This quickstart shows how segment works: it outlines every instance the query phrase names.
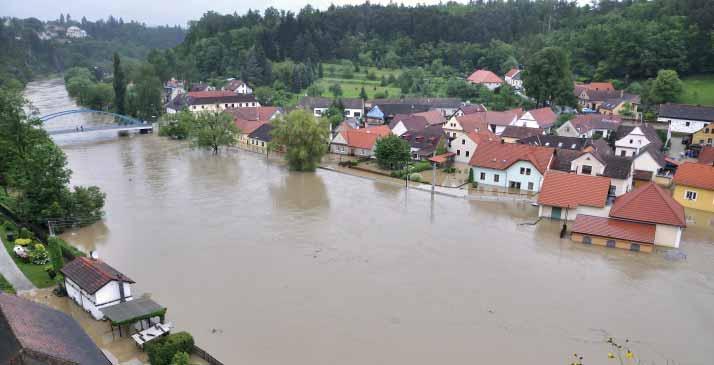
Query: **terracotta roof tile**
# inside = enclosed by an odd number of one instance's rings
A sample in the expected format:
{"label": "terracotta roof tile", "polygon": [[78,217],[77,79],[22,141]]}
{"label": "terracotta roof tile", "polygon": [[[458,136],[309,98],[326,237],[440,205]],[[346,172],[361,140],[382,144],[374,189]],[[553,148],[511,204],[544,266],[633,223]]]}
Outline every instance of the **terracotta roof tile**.
{"label": "terracotta roof tile", "polygon": [[550,107],[541,108],[529,110],[526,112],[530,113],[541,128],[546,128],[550,127],[555,124],[557,120],[557,116]]}
{"label": "terracotta roof tile", "polygon": [[507,77],[512,77],[516,75],[516,74],[520,72],[520,70],[516,68],[512,68],[504,75]]}
{"label": "terracotta roof tile", "polygon": [[391,131],[388,126],[382,125],[383,126],[378,126],[359,129],[354,129],[341,132],[347,142],[348,146],[355,148],[368,149],[372,149],[378,138],[384,137],[390,135]]}
{"label": "terracotta roof tile", "polygon": [[653,181],[646,184],[617,198],[614,203],[610,211],[610,216],[612,217],[647,223],[656,223],[684,227],[686,223],[684,208],[670,196],[670,194],[658,186]]}
{"label": "terracotta roof tile", "polygon": [[598,236],[636,242],[654,244],[656,225],[632,222],[616,219],[579,214],[577,214],[572,230],[573,233],[578,233],[586,235]]}
{"label": "terracotta roof tile", "polygon": [[108,283],[121,277],[126,282],[133,283],[135,282],[101,260],[82,257],[78,257],[68,263],[60,270],[64,276],[76,283],[81,288],[90,294],[93,294]]}
{"label": "terracotta roof tile", "polygon": [[499,140],[497,136],[493,133],[487,130],[478,131],[478,132],[474,131],[466,133],[469,139],[470,139],[478,145],[482,143],[493,142],[498,142]]}
{"label": "terracotta roof tile", "polygon": [[590,113],[592,114],[580,114],[570,121],[571,125],[580,133],[586,133],[593,129],[597,129],[616,130],[622,121],[619,116],[608,116],[601,114]]}
{"label": "terracotta roof tile", "polygon": [[526,145],[495,142],[481,144],[471,159],[470,165],[480,167],[502,170],[506,169],[518,161],[528,161],[532,163],[540,173],[545,173],[549,166],[555,151],[553,148]]}
{"label": "terracotta roof tile", "polygon": [[675,184],[710,190],[714,190],[714,166],[705,164],[698,163],[686,162],[678,167],[673,180]]}
{"label": "terracotta roof tile", "polygon": [[467,79],[469,81],[476,84],[489,83],[503,83],[503,80],[494,73],[490,71],[486,70],[477,70],[471,74]]}
{"label": "terracotta roof tile", "polygon": [[520,139],[527,138],[532,136],[543,135],[544,131],[542,128],[536,128],[522,127],[510,125],[508,125],[501,134],[501,137],[515,138]]}
{"label": "terracotta roof tile", "polygon": [[538,199],[538,204],[568,208],[574,208],[578,206],[587,206],[601,208],[606,205],[611,178],[587,175],[580,175],[557,171],[549,170],[545,175]]}

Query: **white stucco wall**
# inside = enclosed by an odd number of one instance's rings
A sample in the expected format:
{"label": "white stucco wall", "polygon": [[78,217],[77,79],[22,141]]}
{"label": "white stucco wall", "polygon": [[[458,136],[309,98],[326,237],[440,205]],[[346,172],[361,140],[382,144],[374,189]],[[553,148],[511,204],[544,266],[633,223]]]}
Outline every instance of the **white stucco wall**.
{"label": "white stucco wall", "polygon": [[[540,190],[542,180],[542,176],[538,170],[529,162],[525,161],[518,161],[505,170],[499,170],[477,167],[472,167],[474,174],[474,180],[480,184],[502,187],[510,187],[510,181],[519,182],[521,183],[521,190],[536,192]],[[522,167],[531,169],[530,175],[520,174],[520,170]],[[499,175],[499,181],[495,183],[494,178],[495,173]],[[480,174],[485,172],[485,180],[480,180]],[[533,183],[533,189],[529,191],[528,186],[529,182]]]}
{"label": "white stucco wall", "polygon": [[456,138],[451,141],[449,146],[447,150],[456,154],[454,157],[454,162],[465,163],[469,163],[475,152],[477,148],[477,144],[470,138],[465,134],[458,132]]}
{"label": "white stucco wall", "polygon": [[[606,206],[602,208],[583,206],[579,206],[575,208],[561,208],[561,220],[574,221],[579,213],[580,214],[596,216],[603,217],[608,217],[610,209],[610,206]],[[551,218],[552,208],[551,206],[543,205],[539,205],[539,217]]]}
{"label": "white stucco wall", "polygon": [[592,170],[589,175],[596,176],[601,175],[604,171],[605,165],[595,158],[589,153],[587,153],[575,159],[571,163],[571,171],[576,171],[577,174],[586,174],[582,172],[583,166],[591,166]]}
{"label": "white stucco wall", "polygon": [[669,123],[670,132],[676,133],[689,134],[693,133],[705,127],[709,123],[704,121],[700,121],[681,119],[672,118],[658,117],[658,122]]}
{"label": "white stucco wall", "polygon": [[363,112],[363,110],[361,109],[344,109],[344,116],[347,117],[352,117],[357,118],[362,116]]}
{"label": "white stucco wall", "polygon": [[189,106],[189,110],[195,113],[202,112],[210,112],[221,111],[230,108],[258,107],[261,105],[257,102],[241,102],[237,103],[223,103],[201,104],[195,104]]}
{"label": "white stucco wall", "polygon": [[642,154],[636,158],[633,163],[635,170],[647,171],[651,171],[653,174],[653,179],[661,167],[648,152]]}
{"label": "white stucco wall", "polygon": [[680,243],[682,231],[681,227],[672,226],[668,225],[657,224],[655,234],[655,245],[678,248]]}
{"label": "white stucco wall", "polygon": [[392,129],[392,133],[397,136],[400,136],[407,132],[407,128],[404,125],[402,121],[399,121]]}

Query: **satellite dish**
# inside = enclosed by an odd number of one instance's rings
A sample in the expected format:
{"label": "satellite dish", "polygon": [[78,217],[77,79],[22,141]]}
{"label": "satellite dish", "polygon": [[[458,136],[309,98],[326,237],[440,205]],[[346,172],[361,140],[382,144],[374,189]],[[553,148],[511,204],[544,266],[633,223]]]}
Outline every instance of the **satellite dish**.
{"label": "satellite dish", "polygon": [[90,258],[95,259],[95,260],[99,258],[98,253],[95,251],[90,251]]}

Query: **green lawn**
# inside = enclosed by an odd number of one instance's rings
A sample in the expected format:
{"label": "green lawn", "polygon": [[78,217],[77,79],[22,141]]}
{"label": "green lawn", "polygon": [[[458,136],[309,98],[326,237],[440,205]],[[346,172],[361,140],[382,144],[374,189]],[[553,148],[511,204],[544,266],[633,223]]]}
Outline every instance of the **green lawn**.
{"label": "green lawn", "polygon": [[34,285],[39,288],[46,288],[54,285],[55,283],[44,270],[45,265],[38,265],[23,262],[14,254],[13,250],[14,244],[8,241],[3,227],[0,227],[0,236],[7,251],[13,259],[17,266]]}
{"label": "green lawn", "polygon": [[[323,89],[322,96],[329,97],[333,96],[329,89],[330,86],[336,83],[340,84],[345,98],[358,98],[362,87],[364,87],[369,99],[374,97],[376,93],[385,93],[391,98],[400,96],[401,92],[399,88],[391,86],[380,86],[382,76],[387,77],[391,75],[398,76],[401,70],[396,69],[378,69],[375,67],[360,67],[360,72],[355,72],[353,66],[349,66],[339,63],[323,63],[323,77],[314,83]],[[345,73],[351,74],[352,78],[347,78]]]}
{"label": "green lawn", "polygon": [[2,274],[0,274],[0,291],[1,291],[14,294],[15,290],[13,286],[6,280]]}
{"label": "green lawn", "polygon": [[684,89],[682,95],[679,99],[680,102],[688,104],[714,106],[714,75],[699,75],[697,76],[687,77],[682,80],[684,84]]}

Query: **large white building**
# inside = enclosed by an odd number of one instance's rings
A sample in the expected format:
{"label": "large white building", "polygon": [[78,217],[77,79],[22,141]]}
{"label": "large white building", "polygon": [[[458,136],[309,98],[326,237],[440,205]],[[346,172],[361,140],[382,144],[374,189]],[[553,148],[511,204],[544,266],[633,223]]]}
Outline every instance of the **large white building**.
{"label": "large white building", "polygon": [[549,170],[554,157],[554,148],[508,143],[484,143],[478,147],[470,162],[473,172],[474,181],[480,185],[486,185],[504,188],[516,189],[533,192],[537,192],[540,190],[544,174]]}
{"label": "large white building", "polygon": [[97,320],[103,319],[104,315],[100,309],[133,299],[131,285],[135,282],[101,260],[83,257],[79,257],[66,264],[60,271],[64,276],[66,289],[69,297]]}
{"label": "large white building", "polygon": [[80,28],[76,26],[71,26],[67,28],[66,33],[66,37],[69,38],[76,38],[74,39],[84,38],[88,36],[88,35],[85,31]]}
{"label": "large white building", "polygon": [[669,129],[671,133],[687,134],[691,134],[700,130],[714,121],[714,107],[667,103],[659,105],[658,112],[658,122],[669,124]]}

